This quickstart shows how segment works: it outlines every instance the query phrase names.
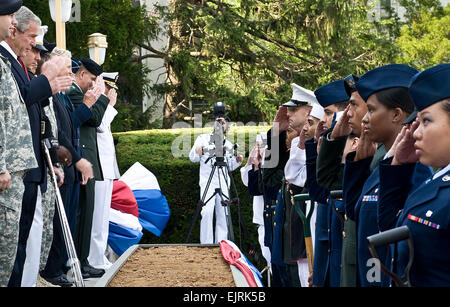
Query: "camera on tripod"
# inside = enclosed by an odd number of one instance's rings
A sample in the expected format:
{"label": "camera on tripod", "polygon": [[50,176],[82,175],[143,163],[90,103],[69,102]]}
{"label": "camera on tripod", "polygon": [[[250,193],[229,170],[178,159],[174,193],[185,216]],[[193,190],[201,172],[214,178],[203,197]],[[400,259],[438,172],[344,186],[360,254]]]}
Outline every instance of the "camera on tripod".
{"label": "camera on tripod", "polygon": [[212,157],[216,157],[217,160],[223,160],[224,157],[229,157],[236,156],[237,152],[238,144],[231,144],[228,142],[226,142],[225,132],[226,122],[226,112],[225,103],[221,102],[217,102],[214,106],[212,113],[215,121],[214,124],[214,130],[210,138],[209,144],[203,148],[203,154],[208,153],[210,157],[207,161]]}

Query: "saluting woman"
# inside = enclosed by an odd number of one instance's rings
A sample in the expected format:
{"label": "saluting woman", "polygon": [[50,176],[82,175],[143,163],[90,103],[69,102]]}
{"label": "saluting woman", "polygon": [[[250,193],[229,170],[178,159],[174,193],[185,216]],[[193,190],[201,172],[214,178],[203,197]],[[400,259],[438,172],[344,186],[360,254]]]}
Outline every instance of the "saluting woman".
{"label": "saluting woman", "polygon": [[[381,177],[380,196],[380,204],[401,207],[396,225],[401,226],[405,225],[409,228],[414,246],[414,260],[410,272],[410,281],[413,286],[450,286],[450,131],[450,63],[438,65],[423,71],[413,77],[409,86],[409,93],[418,111],[417,119],[410,128],[404,127],[397,141],[393,159],[391,163],[381,163],[380,168]],[[417,161],[434,168],[436,172],[415,189],[406,178],[410,178]],[[397,255],[394,270],[401,277],[409,259],[409,249],[405,240],[396,244],[395,249]]]}
{"label": "saluting woman", "polygon": [[[348,218],[355,220],[357,232],[357,258],[358,284],[363,287],[380,286],[389,286],[390,281],[385,275],[379,273],[368,248],[367,237],[379,232],[377,217],[380,179],[378,166],[372,173],[370,167],[378,143],[384,144],[386,151],[390,150],[402,128],[402,123],[414,109],[414,105],[408,94],[408,86],[411,79],[418,71],[406,65],[392,64],[373,69],[361,77],[356,83],[356,87],[360,95],[366,102],[368,111],[363,118],[361,137],[356,152],[349,153],[346,158],[343,186],[345,209]],[[432,172],[426,167],[418,163],[417,168],[413,169],[413,179],[416,184],[420,184]],[[387,249],[378,249],[377,252],[383,264],[390,265],[390,255]]]}

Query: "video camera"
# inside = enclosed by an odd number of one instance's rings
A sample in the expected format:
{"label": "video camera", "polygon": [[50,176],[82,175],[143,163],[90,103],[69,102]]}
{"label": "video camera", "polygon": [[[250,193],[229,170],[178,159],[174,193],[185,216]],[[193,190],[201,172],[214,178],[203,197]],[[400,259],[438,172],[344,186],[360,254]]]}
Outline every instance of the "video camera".
{"label": "video camera", "polygon": [[238,143],[231,146],[227,145],[224,128],[224,124],[221,118],[226,119],[226,110],[225,103],[221,102],[217,102],[214,106],[212,113],[215,121],[214,124],[214,130],[211,136],[208,146],[204,147],[204,153],[209,153],[210,158],[206,162],[212,157],[216,157],[217,160],[223,160],[224,156],[231,157],[237,155],[236,149],[238,148]]}
{"label": "video camera", "polygon": [[225,103],[221,102],[216,102],[214,106],[212,112],[212,114],[215,120],[216,120],[219,118],[225,118],[226,116],[226,108]]}

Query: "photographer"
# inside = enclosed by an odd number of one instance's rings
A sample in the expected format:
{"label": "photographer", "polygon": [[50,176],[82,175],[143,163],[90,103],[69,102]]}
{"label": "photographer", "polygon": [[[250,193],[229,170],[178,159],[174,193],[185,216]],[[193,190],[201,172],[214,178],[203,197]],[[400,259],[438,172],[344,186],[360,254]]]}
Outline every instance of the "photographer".
{"label": "photographer", "polygon": [[[203,134],[198,136],[188,156],[192,162],[200,162],[200,171],[199,175],[200,195],[202,197],[207,187],[208,180],[211,174],[213,165],[216,163],[216,158],[223,157],[224,161],[227,165],[230,172],[239,167],[243,160],[242,156],[230,155],[229,150],[224,149],[233,149],[233,144],[224,137],[227,130],[227,122],[225,119],[225,108],[223,103],[219,102],[214,107],[213,113],[215,118],[215,124],[220,123],[223,129],[223,133],[219,133],[216,128],[214,132]],[[226,199],[229,195],[230,179],[226,169],[222,171],[216,167],[204,199],[205,203],[203,206],[201,212],[202,219],[200,225],[200,244],[207,244],[217,243],[224,239],[228,239],[227,223],[224,209],[221,203],[222,197]],[[223,139],[223,145],[224,151],[222,155],[216,153],[215,148],[221,147],[217,140]],[[214,210],[216,214],[216,218],[215,237],[213,234],[213,224]],[[221,189],[222,195],[214,194],[217,189]],[[221,139],[220,135],[224,136]]]}

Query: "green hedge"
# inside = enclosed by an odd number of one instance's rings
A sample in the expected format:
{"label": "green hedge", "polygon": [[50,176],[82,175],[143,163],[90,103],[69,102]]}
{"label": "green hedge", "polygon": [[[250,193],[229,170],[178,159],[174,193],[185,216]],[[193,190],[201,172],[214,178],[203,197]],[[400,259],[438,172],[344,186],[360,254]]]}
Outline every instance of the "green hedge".
{"label": "green hedge", "polygon": [[[212,132],[212,128],[187,128],[185,129],[170,129],[166,130],[160,129],[115,133],[114,137],[116,142],[116,153],[121,174],[138,161],[155,175],[163,193],[167,199],[171,212],[171,216],[165,229],[160,237],[145,231],[140,243],[160,244],[165,243],[183,243],[194,213],[197,202],[200,198],[199,179],[199,163],[192,163],[187,156],[198,134]],[[249,240],[244,240],[243,230],[239,228],[236,206],[231,207],[235,240],[245,254],[254,245],[259,253],[260,251],[258,244],[256,227],[252,222],[252,198],[248,193],[247,188],[242,184],[239,168],[232,173],[241,205],[241,212],[250,235]],[[255,126],[253,127],[232,127],[227,134],[227,139],[234,143],[239,143],[238,152],[244,156],[243,166],[247,162],[249,150],[253,146],[256,133],[269,130],[267,126]],[[190,237],[190,243],[199,243],[199,233],[200,215]],[[180,141],[183,145],[178,146],[181,152],[172,153],[172,146]],[[252,259],[258,263],[258,259]]]}

